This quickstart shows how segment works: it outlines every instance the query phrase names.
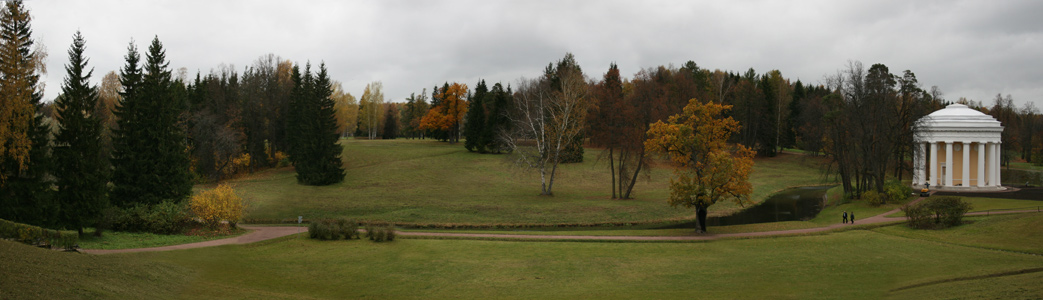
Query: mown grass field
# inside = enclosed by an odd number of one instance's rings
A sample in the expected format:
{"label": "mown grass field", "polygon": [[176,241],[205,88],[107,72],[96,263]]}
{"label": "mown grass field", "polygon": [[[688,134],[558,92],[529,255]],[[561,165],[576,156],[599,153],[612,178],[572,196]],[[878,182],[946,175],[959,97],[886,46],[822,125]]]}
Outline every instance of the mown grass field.
{"label": "mown grass field", "polygon": [[0,257],[6,264],[0,271],[0,299],[53,297],[122,298],[185,298],[189,299],[244,298],[286,299],[295,298],[414,298],[597,299],[669,298],[805,299],[814,298],[872,299],[886,298],[915,299],[946,297],[1031,298],[1043,297],[1040,272],[994,278],[987,275],[1043,268],[1043,257],[1008,250],[1043,248],[1038,230],[1043,224],[1043,213],[976,218],[972,223],[946,230],[914,231],[895,226],[818,235],[690,243],[503,242],[499,241],[403,239],[388,243],[353,241],[322,242],[294,236],[260,243],[164,252],[98,256],[63,253],[0,241]]}
{"label": "mown grass field", "polygon": [[[292,168],[272,170],[231,181],[239,193],[250,202],[251,207],[246,218],[263,222],[277,220],[295,220],[299,215],[309,219],[342,216],[366,220],[390,221],[407,224],[497,225],[643,223],[690,219],[695,213],[691,210],[670,207],[667,203],[669,179],[672,173],[668,166],[653,167],[647,178],[643,176],[634,188],[635,200],[612,200],[606,161],[598,162],[599,149],[586,149],[585,163],[562,165],[554,182],[554,197],[539,196],[540,184],[537,174],[510,164],[509,156],[468,153],[460,143],[454,145],[428,140],[341,140],[344,146],[343,159],[348,173],[343,183],[322,187],[297,185]],[[774,192],[793,186],[823,184],[827,179],[820,174],[819,159],[795,154],[785,154],[775,158],[757,160],[751,178],[754,188],[752,199],[759,202]],[[711,215],[731,213],[742,208],[729,201],[711,206]]]}

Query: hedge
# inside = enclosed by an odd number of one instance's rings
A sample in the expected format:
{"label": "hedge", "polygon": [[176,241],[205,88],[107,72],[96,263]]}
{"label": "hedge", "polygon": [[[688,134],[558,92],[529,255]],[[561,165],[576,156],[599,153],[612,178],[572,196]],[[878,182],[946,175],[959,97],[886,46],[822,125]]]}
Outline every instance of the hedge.
{"label": "hedge", "polygon": [[74,232],[61,232],[57,230],[52,230],[30,225],[0,219],[0,238],[14,240],[31,245],[44,245],[50,247],[60,247],[66,249],[70,249],[78,246],[78,234]]}

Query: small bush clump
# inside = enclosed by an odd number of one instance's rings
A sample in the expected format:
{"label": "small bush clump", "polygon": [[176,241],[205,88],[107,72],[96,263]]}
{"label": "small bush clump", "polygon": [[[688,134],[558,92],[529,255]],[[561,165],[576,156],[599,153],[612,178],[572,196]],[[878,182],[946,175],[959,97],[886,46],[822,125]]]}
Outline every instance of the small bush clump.
{"label": "small bush clump", "polygon": [[175,234],[182,233],[192,222],[191,218],[184,204],[172,200],[168,200],[154,205],[138,204],[125,208],[112,208],[105,212],[105,220],[99,223],[99,225],[111,226],[112,230],[132,232],[146,232],[158,234]]}
{"label": "small bush clump", "polygon": [[879,206],[885,203],[886,200],[884,195],[881,194],[876,191],[871,190],[862,193],[862,199],[868,204],[872,206]]}
{"label": "small bush clump", "polygon": [[358,221],[342,218],[336,219],[321,219],[309,223],[309,237],[314,239],[325,240],[336,240],[343,239],[347,240],[359,238],[358,227]]}
{"label": "small bush clump", "polygon": [[889,180],[885,185],[884,189],[887,199],[887,201],[896,202],[902,201],[908,198],[913,192],[912,188],[909,186],[904,184],[900,181],[896,180]]}
{"label": "small bush clump", "polygon": [[212,229],[218,228],[222,220],[228,221],[230,227],[234,227],[242,218],[245,207],[243,199],[227,184],[222,184],[215,188],[202,192],[192,197],[190,201],[190,205],[192,213],[203,221],[203,223]]}
{"label": "small bush clump", "polygon": [[947,196],[929,198],[918,203],[902,207],[903,212],[906,214],[909,226],[915,228],[921,229],[944,228],[955,226],[962,224],[962,216],[971,209],[971,205],[959,197]]}
{"label": "small bush clump", "polygon": [[368,223],[366,226],[366,236],[372,241],[376,242],[393,241],[396,235],[394,226],[392,224],[382,223]]}

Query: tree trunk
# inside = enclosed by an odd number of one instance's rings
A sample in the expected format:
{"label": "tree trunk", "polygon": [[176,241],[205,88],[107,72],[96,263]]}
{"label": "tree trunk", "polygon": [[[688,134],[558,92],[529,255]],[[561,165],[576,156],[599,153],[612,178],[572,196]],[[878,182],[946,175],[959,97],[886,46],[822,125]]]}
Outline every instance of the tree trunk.
{"label": "tree trunk", "polygon": [[707,231],[706,221],[707,215],[707,207],[700,206],[696,206],[697,214],[696,233],[706,233]]}
{"label": "tree trunk", "polygon": [[644,149],[641,149],[638,157],[638,161],[637,166],[630,181],[625,193],[622,197],[624,199],[632,199],[631,194],[643,165],[642,162],[644,155]]}
{"label": "tree trunk", "polygon": [[612,199],[616,199],[617,198],[616,187],[616,180],[614,163],[614,159],[613,148],[609,147],[609,153],[610,171],[612,175],[611,183],[612,189]]}

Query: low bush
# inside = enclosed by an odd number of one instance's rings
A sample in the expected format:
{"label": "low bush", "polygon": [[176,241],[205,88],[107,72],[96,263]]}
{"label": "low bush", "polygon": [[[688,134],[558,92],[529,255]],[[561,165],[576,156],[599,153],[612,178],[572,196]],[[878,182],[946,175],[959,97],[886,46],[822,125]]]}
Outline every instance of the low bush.
{"label": "low bush", "polygon": [[222,184],[215,188],[202,192],[194,196],[190,200],[190,205],[192,213],[203,221],[203,223],[212,229],[218,228],[222,220],[227,221],[231,227],[234,227],[242,218],[245,207],[243,199],[227,184]]}
{"label": "low bush", "polygon": [[368,223],[366,226],[366,237],[375,242],[394,241],[396,234],[394,226],[392,224],[382,223]]}
{"label": "low bush", "polygon": [[890,180],[885,184],[884,191],[885,195],[886,193],[887,201],[896,202],[904,201],[906,199],[913,193],[913,189],[909,186],[904,184],[900,181],[896,180]]}
{"label": "low bush", "polygon": [[886,199],[885,196],[881,194],[876,191],[871,190],[862,193],[862,199],[868,204],[875,207],[884,204]]}
{"label": "low bush", "polygon": [[167,200],[154,205],[136,204],[130,207],[124,208],[113,208],[105,212],[105,220],[100,223],[110,226],[112,230],[132,232],[146,232],[158,234],[176,234],[181,233],[192,224],[191,217],[184,204],[171,200]]}
{"label": "low bush", "polygon": [[343,239],[347,240],[359,238],[358,227],[358,221],[342,218],[336,219],[320,219],[309,223],[309,237],[314,239],[325,240],[336,240]]}
{"label": "low bush", "polygon": [[45,245],[51,247],[60,247],[66,249],[70,249],[74,247],[78,244],[78,235],[74,232],[61,232],[57,230],[52,230],[30,225],[0,219],[0,238],[7,239],[12,239],[30,245]]}
{"label": "low bush", "polygon": [[949,196],[942,196],[929,198],[918,203],[902,207],[903,212],[906,214],[908,221],[910,227],[922,229],[945,228],[955,226],[962,224],[962,217],[971,209],[971,205],[959,197]]}

